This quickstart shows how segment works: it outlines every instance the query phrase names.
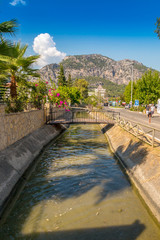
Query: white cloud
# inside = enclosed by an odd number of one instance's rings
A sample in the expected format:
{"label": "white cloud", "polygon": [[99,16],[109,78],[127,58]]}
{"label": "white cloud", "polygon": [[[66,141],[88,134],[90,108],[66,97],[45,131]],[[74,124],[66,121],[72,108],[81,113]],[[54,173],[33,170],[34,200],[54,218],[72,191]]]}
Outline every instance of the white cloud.
{"label": "white cloud", "polygon": [[40,67],[42,67],[48,64],[54,63],[58,63],[63,60],[66,55],[66,53],[61,52],[57,50],[55,46],[57,44],[53,41],[53,37],[52,37],[47,33],[43,34],[41,34],[36,37],[35,38],[33,44],[33,50],[38,54],[42,56],[37,60],[37,65]]}
{"label": "white cloud", "polygon": [[23,0],[13,0],[13,1],[9,3],[13,6],[15,6],[20,3],[23,5],[25,5],[27,3]]}

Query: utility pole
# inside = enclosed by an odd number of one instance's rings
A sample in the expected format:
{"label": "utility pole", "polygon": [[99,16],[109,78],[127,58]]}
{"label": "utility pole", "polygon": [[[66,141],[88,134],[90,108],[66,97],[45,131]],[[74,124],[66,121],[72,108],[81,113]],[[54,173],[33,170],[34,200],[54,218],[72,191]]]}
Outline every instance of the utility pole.
{"label": "utility pole", "polygon": [[132,67],[131,70],[132,74],[131,75],[131,108],[133,104],[132,99],[133,101],[133,65],[130,67]]}

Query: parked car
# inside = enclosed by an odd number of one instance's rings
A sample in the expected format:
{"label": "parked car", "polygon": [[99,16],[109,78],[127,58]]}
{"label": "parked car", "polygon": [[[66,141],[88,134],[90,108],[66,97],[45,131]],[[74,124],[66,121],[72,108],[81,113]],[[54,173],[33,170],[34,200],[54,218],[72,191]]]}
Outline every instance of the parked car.
{"label": "parked car", "polygon": [[126,104],[125,107],[125,109],[129,109],[130,108],[130,104]]}
{"label": "parked car", "polygon": [[104,106],[108,106],[108,103],[104,103]]}

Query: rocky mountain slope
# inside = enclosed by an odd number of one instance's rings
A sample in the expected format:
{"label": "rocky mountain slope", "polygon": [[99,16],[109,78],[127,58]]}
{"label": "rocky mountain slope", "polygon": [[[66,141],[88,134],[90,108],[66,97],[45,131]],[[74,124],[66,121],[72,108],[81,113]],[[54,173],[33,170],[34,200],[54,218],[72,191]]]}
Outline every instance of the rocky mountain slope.
{"label": "rocky mountain slope", "polygon": [[[127,59],[119,61],[116,61],[107,57],[100,55],[96,54],[93,54],[89,55],[81,55],[69,56],[65,57],[63,61],[61,62],[63,65],[66,77],[67,77],[69,73],[70,73],[73,79],[78,78],[97,77],[109,80],[110,81],[119,85],[122,84],[129,84],[127,83],[131,80],[132,72],[132,65],[133,67],[133,76],[134,80],[139,79],[142,75],[148,68],[141,63],[140,63],[136,61]],[[51,65],[46,65],[46,66],[39,70],[39,72],[41,75],[42,79],[49,81],[52,80],[55,82],[57,82],[56,78],[59,70],[59,65],[57,64],[49,64]]]}

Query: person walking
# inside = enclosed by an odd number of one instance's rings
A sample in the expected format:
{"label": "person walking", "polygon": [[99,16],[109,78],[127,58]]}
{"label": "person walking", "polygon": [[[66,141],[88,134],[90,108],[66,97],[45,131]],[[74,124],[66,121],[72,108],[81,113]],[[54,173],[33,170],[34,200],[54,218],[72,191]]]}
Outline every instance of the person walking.
{"label": "person walking", "polygon": [[154,112],[155,108],[153,104],[151,106],[151,117],[153,117]]}
{"label": "person walking", "polygon": [[149,123],[151,123],[151,119],[152,115],[151,112],[151,108],[148,104],[149,109],[148,107],[148,113]]}
{"label": "person walking", "polygon": [[146,105],[146,114],[148,117],[149,109],[149,105]]}

